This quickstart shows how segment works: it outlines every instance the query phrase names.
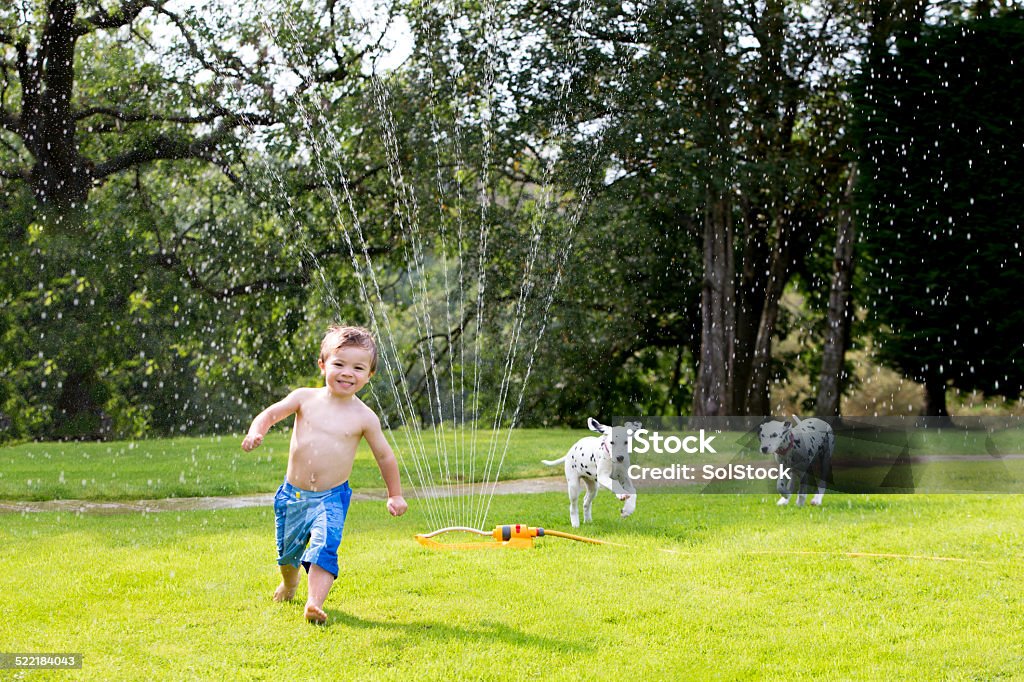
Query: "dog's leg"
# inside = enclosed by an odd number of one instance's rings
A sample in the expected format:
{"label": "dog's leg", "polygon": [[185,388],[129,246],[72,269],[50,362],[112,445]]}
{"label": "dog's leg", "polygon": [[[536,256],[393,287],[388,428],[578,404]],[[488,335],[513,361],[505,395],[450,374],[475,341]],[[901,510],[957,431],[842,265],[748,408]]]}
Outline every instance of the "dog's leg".
{"label": "dog's leg", "polygon": [[812,499],[810,504],[816,506],[820,506],[824,495],[831,478],[831,443],[827,441],[826,446],[821,454],[821,472],[818,481],[818,486],[817,493]]}
{"label": "dog's leg", "polygon": [[567,476],[568,492],[570,503],[570,520],[573,528],[578,528],[580,524],[579,515],[579,500],[580,488],[579,479],[576,475]]}
{"label": "dog's leg", "polygon": [[619,495],[619,499],[625,502],[621,512],[621,518],[629,517],[635,511],[637,500],[637,496],[635,487],[632,482],[627,476],[624,480],[620,480],[621,485],[627,494]]}
{"label": "dog's leg", "polygon": [[620,494],[616,487],[615,481],[607,474],[601,474],[600,471],[597,477],[597,481],[600,485],[605,487],[616,495]]}
{"label": "dog's leg", "polygon": [[788,504],[791,493],[791,490],[794,476],[791,468],[789,476],[780,476],[777,482],[777,490],[781,497],[781,499],[777,501],[777,506],[783,506]]}
{"label": "dog's leg", "polygon": [[586,488],[586,493],[584,498],[583,509],[584,514],[583,521],[588,523],[592,521],[592,503],[598,492],[598,485],[596,481],[584,477],[583,482]]}
{"label": "dog's leg", "polygon": [[809,488],[810,472],[809,470],[804,470],[800,476],[797,494],[796,506],[801,507],[805,504],[806,493]]}

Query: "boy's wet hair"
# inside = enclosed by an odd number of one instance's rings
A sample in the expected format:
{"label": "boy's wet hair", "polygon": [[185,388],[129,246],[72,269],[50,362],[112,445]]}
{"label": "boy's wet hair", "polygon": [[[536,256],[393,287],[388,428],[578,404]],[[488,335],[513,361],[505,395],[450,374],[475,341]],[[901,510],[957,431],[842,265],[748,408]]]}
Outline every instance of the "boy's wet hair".
{"label": "boy's wet hair", "polygon": [[370,352],[372,356],[370,367],[371,374],[376,371],[378,358],[377,347],[371,332],[363,327],[331,325],[321,344],[320,358],[323,362],[332,351],[346,347],[358,347]]}

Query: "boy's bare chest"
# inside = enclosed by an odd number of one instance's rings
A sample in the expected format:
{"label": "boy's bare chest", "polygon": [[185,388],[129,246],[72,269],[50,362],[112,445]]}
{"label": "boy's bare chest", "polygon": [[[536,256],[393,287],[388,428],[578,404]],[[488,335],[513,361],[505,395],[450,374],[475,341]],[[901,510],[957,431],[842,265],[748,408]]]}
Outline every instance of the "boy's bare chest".
{"label": "boy's bare chest", "polygon": [[363,429],[359,414],[355,410],[341,409],[315,404],[303,406],[297,417],[295,427],[299,434],[309,438],[329,438],[341,442],[349,441],[356,443],[361,438]]}

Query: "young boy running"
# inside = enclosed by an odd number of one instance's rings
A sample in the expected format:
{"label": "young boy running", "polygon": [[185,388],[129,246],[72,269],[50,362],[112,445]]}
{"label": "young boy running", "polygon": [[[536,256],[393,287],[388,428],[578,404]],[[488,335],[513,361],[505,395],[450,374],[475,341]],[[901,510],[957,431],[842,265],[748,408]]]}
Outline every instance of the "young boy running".
{"label": "young boy running", "polygon": [[300,579],[300,563],[308,571],[308,596],[304,618],[316,623],[326,623],[327,616],[322,607],[338,573],[337,553],[352,493],[348,481],[359,441],[366,438],[388,490],[387,510],[394,516],[402,515],[409,507],[403,498],[396,458],[382,431],[379,418],[356,395],[375,373],[377,362],[376,344],[370,332],[363,328],[332,326],[323,339],[318,364],[325,381],[324,388],[300,388],[266,409],[254,419],[241,446],[247,453],[259,446],[272,425],[292,414],[296,415],[291,439],[286,477],[275,497],[276,536],[282,581],[273,595],[275,601],[292,600]]}

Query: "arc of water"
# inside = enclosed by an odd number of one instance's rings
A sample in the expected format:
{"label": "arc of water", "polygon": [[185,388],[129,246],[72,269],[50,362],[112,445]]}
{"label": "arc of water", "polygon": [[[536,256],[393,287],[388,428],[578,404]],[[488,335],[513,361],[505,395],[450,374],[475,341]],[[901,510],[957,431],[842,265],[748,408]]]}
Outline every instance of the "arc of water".
{"label": "arc of water", "polygon": [[[374,332],[384,347],[380,356],[389,379],[388,383],[395,395],[400,417],[406,426],[405,432],[419,480],[432,490],[436,489],[430,469],[420,464],[426,456],[426,449],[414,417],[415,409],[403,375],[396,367],[401,367],[390,321],[358,215],[350,189],[350,184],[339,167],[341,185],[345,192],[345,199],[352,217],[352,228],[358,237],[365,266],[360,265],[355,246],[342,218],[341,205],[325,168],[326,158],[322,145],[315,135],[310,135],[309,140],[317,161],[316,165],[330,197],[350,254],[362,297],[367,306]],[[436,495],[428,493],[423,495],[429,515],[444,518]],[[322,113],[317,112],[317,117],[322,128],[331,139],[334,148],[340,148],[333,133],[323,120]],[[297,98],[297,103],[304,118],[313,122],[309,109],[301,99]],[[373,286],[375,297],[370,296],[366,282],[367,274]],[[374,400],[381,409],[380,400],[373,391]],[[404,390],[404,396],[397,390],[400,385]],[[287,21],[294,33],[294,24]],[[383,319],[384,325],[382,329],[379,317]],[[374,306],[374,297],[379,304]],[[380,315],[376,310],[379,306]]]}
{"label": "arc of water", "polygon": [[[415,407],[402,372],[393,368],[388,355],[395,359],[393,364],[400,369],[403,364],[397,360],[398,355],[390,320],[376,277],[356,208],[349,189],[349,184],[342,169],[338,168],[345,194],[346,201],[353,220],[351,229],[357,233],[361,247],[364,265],[360,265],[355,246],[341,216],[341,203],[336,196],[326,170],[324,149],[315,136],[311,136],[310,143],[317,158],[317,166],[330,195],[350,253],[362,296],[368,307],[373,327],[378,338],[386,341],[387,349],[381,355],[391,380],[389,383],[396,398],[395,403],[401,419],[408,426],[405,430],[420,481],[428,480],[432,490],[436,489],[429,463],[422,467],[421,460],[427,459],[426,450],[415,417]],[[401,200],[404,217],[400,222],[407,236],[413,257],[407,260],[418,270],[421,308],[423,327],[420,326],[420,314],[414,315],[417,332],[421,337],[426,339],[428,359],[420,345],[418,348],[427,388],[427,398],[433,418],[436,405],[438,418],[434,420],[436,437],[439,442],[438,462],[439,472],[444,471],[451,491],[452,481],[447,443],[444,437],[442,395],[437,376],[437,365],[426,285],[426,277],[424,259],[415,218],[418,212],[415,196],[410,192],[402,177],[394,131],[393,121],[385,120],[385,146],[387,150],[391,178]],[[481,174],[479,203],[480,207],[479,264],[477,275],[477,294],[476,333],[473,338],[474,348],[473,383],[473,426],[469,457],[465,455],[465,428],[462,434],[464,448],[461,458],[462,463],[469,462],[469,480],[473,480],[477,456],[480,389],[481,376],[480,369],[480,348],[487,279],[487,264],[490,223],[489,216],[490,205],[489,182],[490,156],[492,148],[491,111],[494,103],[493,96],[492,41],[486,40],[488,57],[485,61],[485,80],[490,84],[485,87],[485,109],[481,111],[480,119],[484,146],[484,164]],[[483,488],[489,481],[497,450],[497,434],[501,427],[518,353],[527,304],[536,283],[534,279],[534,268],[542,239],[542,226],[536,217],[531,225],[535,237],[531,245],[523,273],[523,281],[513,317],[513,326],[506,357],[492,431],[481,489],[480,499],[483,500]],[[512,417],[509,423],[504,445],[494,473],[494,482],[482,513],[485,520],[490,508],[491,501],[509,445],[512,431],[520,415],[526,388],[540,341],[546,329],[551,306],[571,250],[571,239],[583,211],[583,205],[589,201],[590,189],[589,184],[581,194],[581,201],[569,222],[568,242],[557,260],[552,286],[548,288],[539,331],[534,339],[533,350],[529,356],[526,371]],[[448,334],[449,374],[454,375],[450,317],[449,284],[444,236],[442,234],[442,267],[444,279],[445,307]],[[465,276],[462,251],[463,227],[460,212],[459,219],[459,249],[460,319],[463,326],[467,320],[465,313]],[[465,360],[466,344],[463,336],[459,343],[461,356],[460,394],[463,400],[461,411],[464,427],[466,418],[465,397]],[[383,113],[390,114],[382,85],[377,79],[374,83],[377,106]],[[452,520],[459,511],[449,506],[442,511],[440,503],[430,515]],[[551,195],[549,183],[545,181],[540,204],[545,211],[550,205]],[[367,286],[367,278],[372,283],[386,335],[383,331]],[[340,148],[329,126],[323,121],[322,114],[318,111],[322,129],[332,138],[334,148]],[[456,412],[454,396],[454,376],[450,376],[452,383],[452,411],[454,420]],[[330,286],[317,260],[316,264],[323,285]],[[439,162],[437,180],[439,195],[443,194]],[[460,460],[457,437],[455,453],[456,469],[458,472]],[[308,107],[300,102],[304,118],[311,120]],[[597,150],[600,146],[600,140],[590,160],[592,166],[597,157]],[[430,124],[438,140],[436,120],[432,119]],[[550,179],[550,164],[545,169],[545,178]],[[329,295],[336,306],[337,302],[332,290]],[[442,213],[441,220],[443,231],[445,218]],[[398,390],[398,384],[402,384],[403,393]],[[380,402],[375,393],[374,397],[380,408]],[[493,7],[488,3],[489,11],[493,13]],[[567,85],[563,82],[563,95]]]}
{"label": "arc of water", "polygon": [[[520,388],[517,404],[508,428],[502,453],[479,526],[484,526],[497,485],[500,471],[508,451],[511,440],[512,431],[518,420],[529,379],[538,347],[547,327],[549,316],[555,293],[558,289],[573,245],[573,235],[593,192],[593,174],[589,172],[585,178],[581,194],[569,223],[569,233],[565,241],[566,247],[561,253],[557,261],[552,285],[548,288],[539,330],[535,338],[532,351],[528,356],[526,373]],[[598,132],[597,142],[593,145],[587,168],[592,169],[599,157],[605,141],[603,129]],[[633,39],[638,39],[641,21],[648,8],[639,5]],[[584,12],[579,12],[574,17],[574,27],[579,30]],[[625,65],[620,61],[617,66],[617,75],[624,80]],[[563,98],[567,84],[563,82]]]}
{"label": "arc of water", "polygon": [[[459,325],[457,340],[451,337],[457,331],[453,326],[449,293],[451,289],[448,268],[447,217],[444,202],[445,198],[444,181],[441,172],[441,145],[442,135],[436,115],[430,115],[431,132],[434,142],[438,212],[440,219],[441,259],[445,297],[446,334],[452,420],[454,427],[454,448],[455,469],[459,476],[459,481],[463,480],[464,440],[460,443],[460,438],[464,439],[465,428],[464,387],[465,345],[462,341],[462,329],[466,323],[463,269],[463,232],[461,183],[455,182],[458,193],[455,216],[457,228],[456,239],[459,291],[458,312]],[[437,86],[432,68],[427,68],[429,82],[426,90],[430,112],[435,111],[436,104],[433,94]],[[456,388],[455,355],[452,344],[459,339],[460,357],[460,385]],[[457,518],[465,518],[465,503],[467,496],[459,495],[457,499]],[[461,160],[461,150],[457,133],[452,136],[456,160]],[[456,399],[460,395],[461,409]]]}
{"label": "arc of water", "polygon": [[[441,395],[437,380],[437,364],[434,343],[433,327],[429,307],[429,292],[426,285],[425,259],[418,229],[418,203],[414,194],[405,182],[401,168],[398,146],[391,111],[384,88],[378,77],[372,76],[371,80],[382,125],[385,147],[392,184],[400,198],[399,222],[408,239],[412,254],[409,261],[418,272],[419,297],[413,295],[414,307],[417,303],[421,311],[414,318],[418,337],[426,339],[427,355],[423,354],[423,344],[416,344],[422,363],[427,397],[432,419],[432,427],[437,445],[435,449],[439,472],[444,472],[449,494],[445,496],[448,518],[453,521],[452,480],[441,412]],[[422,314],[422,327],[419,321]]]}
{"label": "arc of water", "polygon": [[[303,237],[301,247],[312,264],[321,281],[321,289],[335,308],[339,309],[340,305],[332,283],[325,276],[323,267],[316,254]],[[268,164],[266,169],[280,190],[285,190],[285,182],[278,171]],[[298,228],[301,224],[289,198],[285,203],[288,215],[293,224]],[[424,479],[422,475],[417,479],[408,475],[406,470],[406,480],[410,481],[414,494],[422,498],[417,492],[418,487],[416,481]],[[435,519],[440,523],[440,517],[432,507],[428,505],[426,511],[428,518]],[[253,197],[258,198],[257,190],[243,182],[243,189]],[[250,128],[254,127],[250,121],[244,121]],[[382,361],[387,362],[386,358],[382,354]],[[379,408],[380,401],[374,396]],[[357,267],[357,278],[361,275]],[[303,234],[301,228],[296,233]]]}

